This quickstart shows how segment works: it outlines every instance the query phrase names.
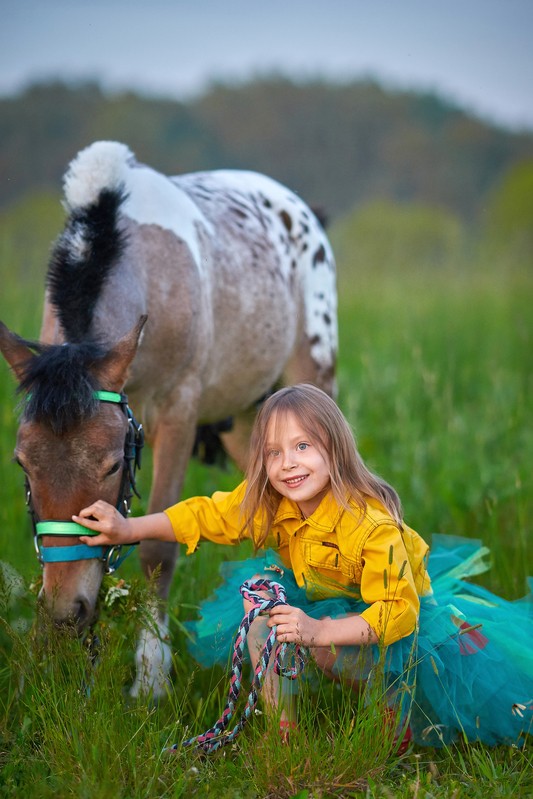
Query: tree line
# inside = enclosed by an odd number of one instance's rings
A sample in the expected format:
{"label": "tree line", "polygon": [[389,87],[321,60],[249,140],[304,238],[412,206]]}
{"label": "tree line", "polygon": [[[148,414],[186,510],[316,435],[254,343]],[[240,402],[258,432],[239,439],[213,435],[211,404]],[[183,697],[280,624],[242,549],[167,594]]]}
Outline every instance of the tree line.
{"label": "tree line", "polygon": [[414,203],[442,208],[468,221],[478,221],[493,190],[511,169],[533,157],[533,132],[513,132],[484,121],[435,93],[389,90],[374,81],[296,83],[278,75],[238,85],[212,84],[203,94],[186,102],[138,95],[135,91],[108,95],[97,83],[66,84],[58,82],[32,85],[16,95],[0,99],[0,208],[36,191],[59,191],[65,168],[79,150],[99,138],[123,141],[134,151],[138,159],[168,174],[216,168],[240,168],[264,172],[290,186],[312,205],[324,208],[332,219],[370,202]]}

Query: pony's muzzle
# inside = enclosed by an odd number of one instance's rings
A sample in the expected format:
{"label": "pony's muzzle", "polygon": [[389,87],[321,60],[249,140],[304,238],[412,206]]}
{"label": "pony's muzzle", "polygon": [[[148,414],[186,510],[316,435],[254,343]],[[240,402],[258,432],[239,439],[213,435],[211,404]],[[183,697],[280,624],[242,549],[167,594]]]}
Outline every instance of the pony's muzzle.
{"label": "pony's muzzle", "polygon": [[86,595],[80,594],[76,596],[69,602],[60,601],[48,601],[48,596],[42,588],[41,590],[38,599],[50,620],[55,626],[67,629],[71,628],[73,632],[82,633],[93,622],[95,615],[95,603],[90,600]]}
{"label": "pony's muzzle", "polygon": [[43,586],[38,597],[40,605],[54,626],[69,627],[75,632],[81,633],[94,621],[98,594],[100,589],[103,573],[103,564],[101,560],[88,560],[79,562],[63,563],[46,563],[43,572]]}

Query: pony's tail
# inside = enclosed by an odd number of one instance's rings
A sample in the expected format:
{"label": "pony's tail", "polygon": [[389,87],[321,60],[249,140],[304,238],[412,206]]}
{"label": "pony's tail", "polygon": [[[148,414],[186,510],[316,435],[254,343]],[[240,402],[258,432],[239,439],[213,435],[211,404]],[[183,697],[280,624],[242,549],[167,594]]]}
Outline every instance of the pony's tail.
{"label": "pony's tail", "polygon": [[127,182],[127,173],[131,165],[135,160],[134,155],[126,145],[118,142],[108,141],[98,141],[79,152],[70,164],[63,181],[64,193],[64,204],[68,212],[87,207],[95,204],[103,190],[114,191],[122,191]]}

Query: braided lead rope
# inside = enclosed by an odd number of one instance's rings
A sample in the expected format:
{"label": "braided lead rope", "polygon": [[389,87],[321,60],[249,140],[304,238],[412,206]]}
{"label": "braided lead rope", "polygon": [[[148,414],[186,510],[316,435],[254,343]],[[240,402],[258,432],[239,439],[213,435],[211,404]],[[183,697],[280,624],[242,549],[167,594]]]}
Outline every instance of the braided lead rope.
{"label": "braided lead rope", "polygon": [[[240,693],[244,650],[247,636],[251,625],[257,616],[279,605],[287,604],[285,591],[282,584],[262,578],[254,581],[246,580],[240,588],[241,595],[253,604],[252,608],[245,616],[240,625],[235,639],[232,660],[232,670],[226,705],[220,718],[212,727],[203,734],[184,740],[181,747],[193,746],[207,753],[211,753],[233,741],[253,713],[271,656],[274,648],[274,659],[273,668],[275,673],[289,679],[296,679],[304,667],[307,654],[304,648],[293,644],[292,665],[286,665],[288,643],[276,644],[276,626],[272,627],[262,649],[253,677],[245,708],[238,722],[230,732],[225,732],[235,709]],[[275,595],[272,599],[266,598],[255,592],[265,590]],[[169,751],[175,751],[180,747],[176,743]]]}

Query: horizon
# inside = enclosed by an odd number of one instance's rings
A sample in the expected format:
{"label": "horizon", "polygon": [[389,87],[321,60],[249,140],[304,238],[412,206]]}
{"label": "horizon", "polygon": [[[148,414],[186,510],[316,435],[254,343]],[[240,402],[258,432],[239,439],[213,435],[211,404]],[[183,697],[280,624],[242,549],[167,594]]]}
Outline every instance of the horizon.
{"label": "horizon", "polygon": [[404,0],[401,5],[392,5],[386,0],[375,0],[371,7],[359,0],[332,0],[326,5],[316,0],[293,0],[289,6],[274,0],[266,7],[239,0],[224,4],[213,0],[204,0],[192,6],[185,0],[156,0],[148,7],[139,0],[91,0],[90,4],[68,0],[4,0],[5,11],[0,36],[0,97],[13,97],[30,85],[61,81],[68,84],[96,82],[108,93],[130,91],[141,95],[183,101],[207,92],[213,83],[234,85],[277,73],[297,83],[314,79],[346,83],[370,79],[392,91],[433,94],[488,123],[515,131],[533,131],[533,49],[530,44],[530,32],[533,28],[533,4],[527,0],[454,0],[428,8],[426,0]]}

